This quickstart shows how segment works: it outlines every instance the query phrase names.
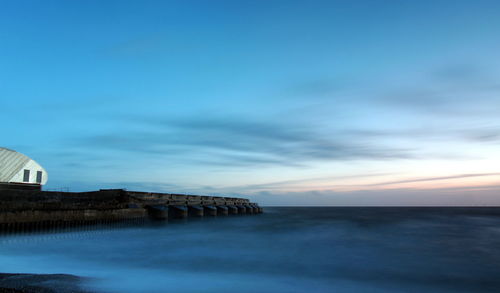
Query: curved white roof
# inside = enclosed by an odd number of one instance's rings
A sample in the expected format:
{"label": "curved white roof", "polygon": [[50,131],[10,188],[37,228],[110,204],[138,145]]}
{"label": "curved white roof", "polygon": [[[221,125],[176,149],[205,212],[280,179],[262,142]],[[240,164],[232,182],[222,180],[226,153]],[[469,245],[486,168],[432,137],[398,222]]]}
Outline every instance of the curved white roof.
{"label": "curved white roof", "polygon": [[0,182],[9,183],[20,183],[43,184],[47,183],[48,175],[45,169],[33,160],[25,155],[7,148],[0,147]]}

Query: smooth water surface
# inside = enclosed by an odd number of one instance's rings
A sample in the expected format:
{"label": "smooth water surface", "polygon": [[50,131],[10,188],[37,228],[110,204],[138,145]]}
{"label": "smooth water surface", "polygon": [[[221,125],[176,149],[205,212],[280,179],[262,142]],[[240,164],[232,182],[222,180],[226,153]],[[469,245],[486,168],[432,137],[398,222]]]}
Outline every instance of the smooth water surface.
{"label": "smooth water surface", "polygon": [[114,229],[87,230],[23,235],[2,235],[0,239],[0,272],[31,273],[65,273],[90,278],[81,285],[91,292],[271,292],[485,292],[500,292],[500,208],[266,208],[266,214],[210,218],[136,227],[118,227]]}

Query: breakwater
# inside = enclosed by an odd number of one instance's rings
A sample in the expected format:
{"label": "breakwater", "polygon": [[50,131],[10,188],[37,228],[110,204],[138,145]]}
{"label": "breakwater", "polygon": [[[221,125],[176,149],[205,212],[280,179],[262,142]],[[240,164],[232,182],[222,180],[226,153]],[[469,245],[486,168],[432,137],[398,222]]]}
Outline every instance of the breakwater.
{"label": "breakwater", "polygon": [[138,222],[148,220],[163,220],[196,217],[247,214],[258,214],[263,212],[262,208],[256,203],[252,203],[247,199],[241,198],[176,194],[129,191],[122,189],[102,189],[98,191],[86,192],[67,192],[32,190],[0,190],[0,232],[13,232],[85,225],[114,223],[119,222]]}

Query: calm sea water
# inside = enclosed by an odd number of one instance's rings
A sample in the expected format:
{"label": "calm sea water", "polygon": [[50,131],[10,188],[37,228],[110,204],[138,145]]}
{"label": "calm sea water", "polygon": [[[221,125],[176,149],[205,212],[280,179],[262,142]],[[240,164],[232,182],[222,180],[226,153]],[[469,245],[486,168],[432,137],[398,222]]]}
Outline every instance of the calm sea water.
{"label": "calm sea water", "polygon": [[500,208],[267,208],[263,215],[222,217],[140,227],[122,227],[114,229],[86,230],[24,235],[4,235],[0,237],[0,272],[33,273],[63,273],[89,277],[81,286],[94,292],[272,292],[486,292],[500,292]]}

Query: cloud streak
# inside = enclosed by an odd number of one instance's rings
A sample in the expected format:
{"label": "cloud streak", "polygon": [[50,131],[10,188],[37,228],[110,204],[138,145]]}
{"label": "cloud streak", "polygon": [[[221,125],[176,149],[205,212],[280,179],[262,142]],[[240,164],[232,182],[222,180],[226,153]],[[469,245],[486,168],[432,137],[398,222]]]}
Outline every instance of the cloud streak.
{"label": "cloud streak", "polygon": [[361,185],[364,186],[381,186],[411,183],[427,182],[438,181],[449,180],[469,178],[480,177],[496,176],[500,176],[500,173],[480,173],[478,174],[462,174],[458,175],[446,176],[431,177],[414,179],[402,180],[390,181],[371,184]]}
{"label": "cloud streak", "polygon": [[500,186],[496,185],[488,185],[483,188],[475,187],[459,187],[436,189],[414,189],[404,188],[385,190],[372,190],[344,191],[340,192],[333,190],[316,191],[316,190],[293,192],[258,192],[250,196],[254,200],[264,205],[277,206],[500,206],[500,199],[498,195],[500,191]]}
{"label": "cloud streak", "polygon": [[181,155],[193,158],[205,155],[205,159],[199,162],[220,165],[277,165],[300,166],[313,161],[331,161],[364,159],[373,160],[385,160],[409,158],[413,156],[410,150],[383,147],[361,141],[346,140],[342,135],[323,135],[314,129],[304,125],[282,124],[274,122],[264,122],[233,118],[215,118],[211,117],[175,120],[149,119],[127,121],[133,124],[146,124],[148,130],[106,134],[87,137],[81,142],[85,145],[94,149],[119,150],[141,154],[172,155]]}
{"label": "cloud streak", "polygon": [[429,78],[412,86],[408,86],[397,89],[389,89],[379,100],[384,106],[395,107],[406,110],[417,111],[427,114],[436,114],[450,116],[459,116],[477,117],[482,115],[495,113],[492,109],[500,100],[500,82],[495,74],[488,71],[486,67],[482,67],[477,65],[463,64],[450,64],[432,71],[428,74]]}

